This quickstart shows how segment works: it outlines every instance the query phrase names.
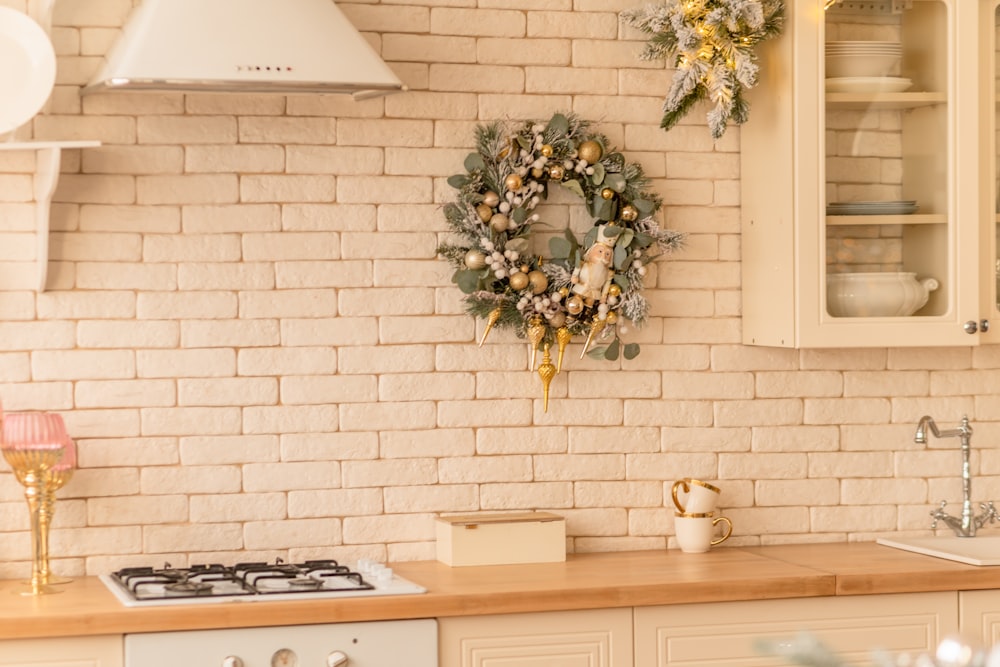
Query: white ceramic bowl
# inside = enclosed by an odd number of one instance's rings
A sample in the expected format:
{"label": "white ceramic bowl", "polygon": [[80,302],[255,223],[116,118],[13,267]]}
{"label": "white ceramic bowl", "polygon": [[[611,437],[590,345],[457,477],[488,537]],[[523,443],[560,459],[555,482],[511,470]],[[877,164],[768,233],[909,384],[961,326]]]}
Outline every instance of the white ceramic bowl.
{"label": "white ceramic bowl", "polygon": [[931,292],[939,288],[939,282],[931,277],[918,281],[914,272],[865,272],[857,273],[827,274],[827,308],[830,315],[837,317],[887,317],[911,315],[925,305]]}
{"label": "white ceramic bowl", "polygon": [[900,68],[901,56],[888,54],[879,55],[875,54],[848,54],[844,55],[829,55],[825,56],[826,78],[871,77],[893,76],[898,75]]}

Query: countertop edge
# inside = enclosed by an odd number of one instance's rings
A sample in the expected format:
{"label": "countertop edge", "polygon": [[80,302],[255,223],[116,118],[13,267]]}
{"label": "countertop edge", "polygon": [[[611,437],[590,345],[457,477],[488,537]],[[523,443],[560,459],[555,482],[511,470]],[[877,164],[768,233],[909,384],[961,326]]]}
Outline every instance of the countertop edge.
{"label": "countertop edge", "polygon": [[[0,581],[0,639],[63,637],[246,627],[276,626],[536,612],[853,595],[1000,589],[1000,568],[976,567],[892,549],[872,542],[726,548],[695,556],[672,551],[624,552],[568,555],[566,563],[452,568],[431,560],[392,564],[397,573],[428,588],[427,594],[326,600],[215,603],[198,605],[133,608],[123,606],[96,577],[85,577],[67,585],[63,594],[33,598],[12,595],[16,582]],[[610,568],[617,573],[614,580],[601,574]]]}

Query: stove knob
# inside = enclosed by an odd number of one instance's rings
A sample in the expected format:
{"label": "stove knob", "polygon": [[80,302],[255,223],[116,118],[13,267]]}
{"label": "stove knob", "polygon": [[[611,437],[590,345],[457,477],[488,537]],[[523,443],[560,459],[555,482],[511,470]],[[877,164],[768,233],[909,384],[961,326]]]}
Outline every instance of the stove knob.
{"label": "stove knob", "polygon": [[347,664],[348,660],[347,655],[340,651],[333,651],[327,658],[327,667],[338,667]]}
{"label": "stove knob", "polygon": [[234,656],[228,656],[222,660],[222,667],[244,667],[244,663],[240,657]]}

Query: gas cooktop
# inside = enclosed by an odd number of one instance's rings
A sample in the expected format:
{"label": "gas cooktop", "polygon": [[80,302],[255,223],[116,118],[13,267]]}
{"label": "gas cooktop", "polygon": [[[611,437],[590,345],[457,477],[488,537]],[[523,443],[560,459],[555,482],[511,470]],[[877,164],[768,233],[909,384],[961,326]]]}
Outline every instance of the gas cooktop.
{"label": "gas cooktop", "polygon": [[365,560],[359,561],[354,570],[333,560],[317,560],[294,564],[277,559],[274,563],[250,562],[228,566],[219,564],[194,565],[186,568],[175,568],[166,563],[163,568],[143,567],[130,567],[99,577],[117,598],[126,606],[143,606],[189,604],[213,602],[240,602],[418,594],[426,592],[425,588],[396,575],[384,565]]}

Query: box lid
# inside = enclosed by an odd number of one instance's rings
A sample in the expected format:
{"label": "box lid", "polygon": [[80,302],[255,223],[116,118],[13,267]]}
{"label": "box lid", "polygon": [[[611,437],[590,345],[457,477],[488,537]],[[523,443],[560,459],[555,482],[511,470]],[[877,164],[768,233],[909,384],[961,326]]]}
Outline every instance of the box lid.
{"label": "box lid", "polygon": [[485,524],[518,523],[523,522],[546,522],[564,520],[562,516],[546,512],[519,512],[515,513],[485,513],[443,516],[438,517],[438,521],[457,526],[471,526]]}

